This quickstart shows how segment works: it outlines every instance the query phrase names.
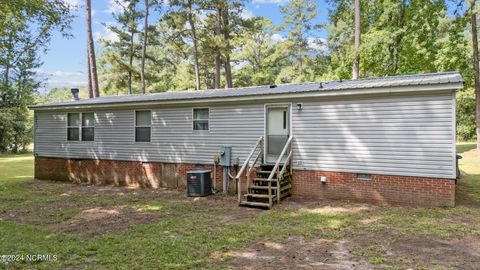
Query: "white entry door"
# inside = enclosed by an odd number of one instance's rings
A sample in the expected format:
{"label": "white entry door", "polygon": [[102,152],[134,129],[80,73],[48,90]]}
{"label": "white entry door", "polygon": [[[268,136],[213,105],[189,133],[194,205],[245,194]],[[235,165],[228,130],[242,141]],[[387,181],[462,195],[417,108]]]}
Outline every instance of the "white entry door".
{"label": "white entry door", "polygon": [[279,106],[274,105],[270,106],[267,106],[266,113],[266,130],[265,155],[265,159],[267,163],[274,163],[276,162],[288,139],[290,134],[290,119],[289,106]]}

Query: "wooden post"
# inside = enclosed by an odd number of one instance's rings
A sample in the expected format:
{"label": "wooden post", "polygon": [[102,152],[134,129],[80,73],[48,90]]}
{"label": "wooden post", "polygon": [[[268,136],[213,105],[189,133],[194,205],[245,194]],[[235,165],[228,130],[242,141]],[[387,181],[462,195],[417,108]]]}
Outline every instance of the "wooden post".
{"label": "wooden post", "polygon": [[[280,182],[283,177],[284,176],[280,176],[280,171],[278,167],[277,169],[277,202],[279,205],[280,201],[280,194],[281,190],[280,186],[281,188]],[[286,166],[285,163],[284,166]]]}
{"label": "wooden post", "polygon": [[271,181],[268,181],[268,187],[269,203],[269,208],[272,208],[273,203],[272,198],[271,183]]}

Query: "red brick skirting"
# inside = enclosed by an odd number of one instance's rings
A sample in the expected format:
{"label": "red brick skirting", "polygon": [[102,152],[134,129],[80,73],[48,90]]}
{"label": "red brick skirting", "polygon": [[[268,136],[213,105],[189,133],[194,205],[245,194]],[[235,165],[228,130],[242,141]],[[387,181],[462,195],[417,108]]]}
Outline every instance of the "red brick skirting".
{"label": "red brick skirting", "polygon": [[[301,170],[294,170],[292,183],[293,187],[293,195],[297,197],[321,199],[339,199],[382,204],[407,204],[419,206],[455,206],[455,181],[450,179],[380,175],[373,175],[371,180],[358,180],[355,173],[328,172]],[[100,184],[108,184],[124,186],[155,188],[166,187],[183,189],[186,185],[186,172],[199,167],[213,171],[213,165],[179,164],[172,164],[151,162],[147,163],[134,161],[73,159],[35,157],[35,178],[47,180],[69,181],[77,183]],[[222,190],[222,168],[218,165],[216,175],[216,184],[217,190]],[[236,187],[234,182],[230,182],[230,192],[235,192]],[[325,184],[320,181],[321,175],[326,177]],[[243,183],[247,182],[242,178]]]}
{"label": "red brick skirting", "polygon": [[[306,198],[329,199],[340,199],[381,204],[405,204],[419,206],[455,206],[455,181],[451,179],[383,175],[372,175],[372,180],[363,180],[357,179],[356,173],[327,172],[319,171],[294,170],[293,175],[293,194],[299,197]],[[324,184],[320,180],[321,175],[326,177],[326,181]]]}
{"label": "red brick skirting", "polygon": [[[187,171],[199,168],[210,170],[213,172],[213,165],[186,164],[187,163],[175,164],[152,162],[108,160],[74,159],[35,157],[35,178],[42,180],[69,181],[76,183],[83,183],[99,185],[110,185],[152,188],[156,189],[161,187],[178,188],[184,189],[186,185],[186,177]],[[216,186],[217,190],[222,190],[222,167],[217,165],[216,176]],[[229,192],[236,192],[236,185],[232,180],[229,184]]]}

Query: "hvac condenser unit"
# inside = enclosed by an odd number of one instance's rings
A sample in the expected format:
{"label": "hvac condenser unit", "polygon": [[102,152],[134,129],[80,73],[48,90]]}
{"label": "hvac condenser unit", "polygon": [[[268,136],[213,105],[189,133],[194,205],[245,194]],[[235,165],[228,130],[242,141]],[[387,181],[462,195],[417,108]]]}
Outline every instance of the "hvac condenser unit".
{"label": "hvac condenser unit", "polygon": [[195,170],[191,171],[187,171],[187,196],[191,197],[200,196],[206,196],[212,194],[212,190],[211,171],[207,170]]}

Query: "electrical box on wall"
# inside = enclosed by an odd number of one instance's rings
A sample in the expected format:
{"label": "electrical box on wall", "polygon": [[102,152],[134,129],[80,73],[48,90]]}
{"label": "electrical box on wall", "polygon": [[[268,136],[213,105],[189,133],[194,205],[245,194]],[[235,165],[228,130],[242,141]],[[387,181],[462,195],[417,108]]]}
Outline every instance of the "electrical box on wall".
{"label": "electrical box on wall", "polygon": [[232,158],[231,160],[232,154],[232,147],[230,146],[222,146],[220,150],[220,161],[219,165],[224,166],[231,166],[232,164]]}

